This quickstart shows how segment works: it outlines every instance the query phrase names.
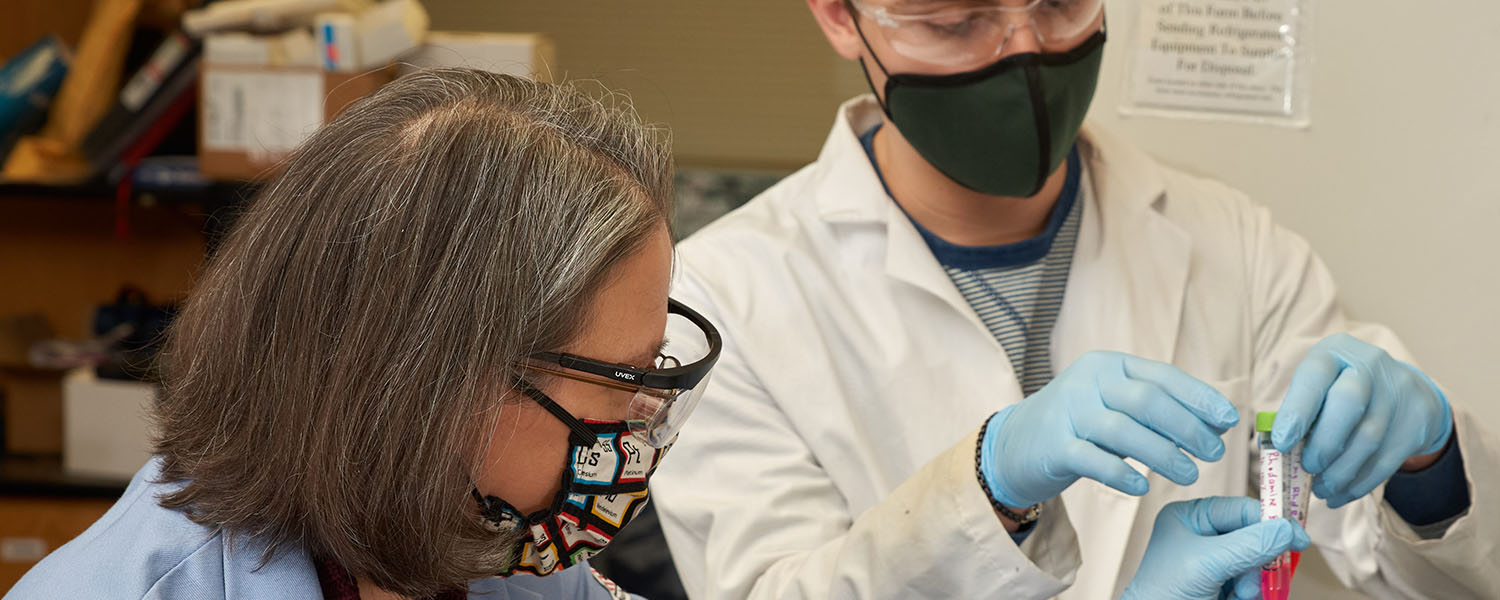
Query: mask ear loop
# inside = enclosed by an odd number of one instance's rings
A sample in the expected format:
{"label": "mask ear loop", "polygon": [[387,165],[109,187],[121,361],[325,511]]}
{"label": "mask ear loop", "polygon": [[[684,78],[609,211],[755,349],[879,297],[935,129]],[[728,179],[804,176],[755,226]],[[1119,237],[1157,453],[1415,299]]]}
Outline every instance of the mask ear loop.
{"label": "mask ear loop", "polygon": [[500,528],[504,526],[509,516],[500,507],[496,505],[497,500],[494,500],[481,494],[476,486],[471,486],[470,491],[472,497],[480,508],[481,515],[487,527],[494,529]]}
{"label": "mask ear loop", "polygon": [[583,423],[568,412],[545,394],[525,381],[518,381],[516,385],[518,390],[536,402],[560,421],[570,428],[570,441],[573,445],[587,448],[597,444],[597,436]]}
{"label": "mask ear loop", "polygon": [[[890,74],[871,46],[859,22],[860,16],[858,10],[853,8],[852,4],[846,2],[845,5],[851,17],[852,22],[864,46],[873,60],[886,78],[889,85]],[[865,63],[864,58],[860,56],[859,61],[861,65],[863,74],[871,90],[875,92],[875,87],[869,73],[868,67]],[[891,113],[883,95],[876,93],[877,101],[885,114],[889,117]]]}

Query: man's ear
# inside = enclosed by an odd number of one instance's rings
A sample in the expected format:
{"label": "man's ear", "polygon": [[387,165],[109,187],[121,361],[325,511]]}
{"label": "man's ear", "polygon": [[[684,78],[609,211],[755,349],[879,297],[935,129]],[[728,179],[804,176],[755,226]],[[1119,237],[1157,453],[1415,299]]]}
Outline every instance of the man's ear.
{"label": "man's ear", "polygon": [[858,16],[852,14],[846,0],[807,0],[809,8],[818,24],[837,53],[849,60],[857,59],[862,55],[863,44],[852,20]]}

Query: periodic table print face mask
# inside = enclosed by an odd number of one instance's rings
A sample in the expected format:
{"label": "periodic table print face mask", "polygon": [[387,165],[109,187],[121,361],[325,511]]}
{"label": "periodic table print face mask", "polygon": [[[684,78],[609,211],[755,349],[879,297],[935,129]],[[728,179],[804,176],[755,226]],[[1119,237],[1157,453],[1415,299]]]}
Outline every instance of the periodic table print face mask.
{"label": "periodic table print face mask", "polygon": [[567,466],[563,472],[561,488],[551,506],[526,516],[507,502],[494,496],[481,496],[477,490],[472,493],[479,503],[485,524],[496,532],[527,528],[528,534],[518,542],[517,563],[497,575],[504,576],[522,572],[545,576],[579,563],[600,552],[627,523],[643,510],[648,501],[647,480],[669,447],[655,448],[626,421],[602,421],[579,419],[594,435],[586,441],[581,435],[570,435],[570,452]]}

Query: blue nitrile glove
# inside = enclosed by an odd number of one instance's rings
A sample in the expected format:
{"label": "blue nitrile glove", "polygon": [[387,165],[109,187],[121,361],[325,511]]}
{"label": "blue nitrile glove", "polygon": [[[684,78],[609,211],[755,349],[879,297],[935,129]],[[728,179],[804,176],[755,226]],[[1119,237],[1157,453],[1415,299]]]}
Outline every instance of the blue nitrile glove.
{"label": "blue nitrile glove", "polygon": [[1220,392],[1171,365],[1115,352],[1091,352],[1081,357],[1041,390],[990,418],[981,447],[979,468],[996,501],[1021,509],[1053,498],[1081,477],[1088,477],[1128,494],[1143,495],[1149,490],[1147,480],[1121,459],[1129,456],[1173,481],[1187,486],[1198,478],[1197,466],[1177,448],[1181,447],[1204,461],[1218,460],[1226,450],[1219,437],[1239,420],[1234,407]]}
{"label": "blue nitrile glove", "polygon": [[1288,451],[1306,437],[1302,456],[1305,470],[1317,476],[1311,489],[1333,509],[1363,497],[1392,476],[1407,459],[1443,450],[1453,430],[1452,412],[1444,395],[1424,373],[1377,348],[1344,333],[1321,339],[1297,368],[1273,426],[1272,441],[1278,450]]}
{"label": "blue nitrile glove", "polygon": [[1260,507],[1256,500],[1243,497],[1214,497],[1168,503],[1158,515],[1140,566],[1120,600],[1194,600],[1223,598],[1260,599],[1259,568],[1286,550],[1304,550],[1310,543],[1308,535],[1295,521],[1284,519],[1260,522]]}

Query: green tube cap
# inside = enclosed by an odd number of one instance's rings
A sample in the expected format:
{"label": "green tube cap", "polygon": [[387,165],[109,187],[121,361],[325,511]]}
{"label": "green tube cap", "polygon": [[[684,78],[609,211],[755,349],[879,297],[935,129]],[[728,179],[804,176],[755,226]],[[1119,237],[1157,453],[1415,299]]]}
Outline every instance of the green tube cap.
{"label": "green tube cap", "polygon": [[1276,411],[1264,411],[1256,413],[1256,432],[1271,432],[1277,413]]}

